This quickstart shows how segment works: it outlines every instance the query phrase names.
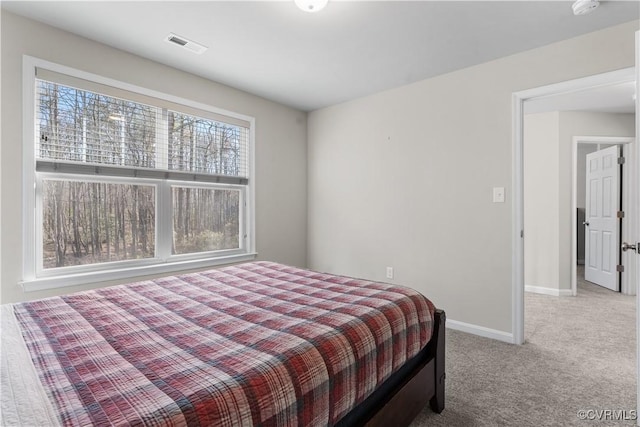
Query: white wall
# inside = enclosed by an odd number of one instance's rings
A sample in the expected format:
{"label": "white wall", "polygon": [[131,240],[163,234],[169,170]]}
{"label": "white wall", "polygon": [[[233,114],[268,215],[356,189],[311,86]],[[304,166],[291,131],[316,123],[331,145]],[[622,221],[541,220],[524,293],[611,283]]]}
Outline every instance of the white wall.
{"label": "white wall", "polygon": [[[308,267],[330,272],[385,280],[385,266],[394,266],[396,274],[394,282],[407,284],[426,294],[453,319],[507,333],[511,332],[512,297],[511,293],[512,163],[511,105],[513,92],[627,67],[634,66],[634,33],[638,27],[638,20],[603,30],[313,112],[308,120]],[[506,204],[493,204],[491,196],[494,185],[506,187]]]}
{"label": "white wall", "polygon": [[[615,114],[590,112],[564,111],[525,115],[524,120],[524,171],[525,285],[558,290],[570,290],[572,217],[571,204],[572,166],[571,150],[574,136],[635,136],[635,114]],[[579,163],[583,169],[577,169],[578,184],[577,207],[584,207],[584,158]],[[585,156],[590,147],[582,146],[578,153]]]}
{"label": "white wall", "polygon": [[156,63],[3,11],[1,18],[2,103],[1,160],[2,205],[0,229],[2,234],[1,283],[1,302],[10,302],[77,290],[81,288],[68,288],[50,292],[24,294],[18,284],[21,279],[22,252],[21,225],[22,213],[21,208],[22,144],[31,142],[22,139],[22,55],[26,54],[61,64],[218,107],[256,118],[256,240],[259,259],[267,259],[298,266],[306,266],[306,113],[277,104],[247,93]]}
{"label": "white wall", "polygon": [[524,116],[523,158],[524,192],[524,216],[525,232],[524,249],[525,261],[524,268],[525,286],[559,289],[559,221],[558,217],[559,207],[559,123],[560,115],[557,111],[548,113],[530,114]]}

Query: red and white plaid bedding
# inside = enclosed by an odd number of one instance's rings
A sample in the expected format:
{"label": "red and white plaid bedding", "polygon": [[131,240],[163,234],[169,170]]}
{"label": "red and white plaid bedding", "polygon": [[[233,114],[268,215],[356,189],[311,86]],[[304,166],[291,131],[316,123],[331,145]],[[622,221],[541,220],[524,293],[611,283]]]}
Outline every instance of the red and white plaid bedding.
{"label": "red and white plaid bedding", "polygon": [[267,262],[256,262],[214,270],[165,278],[13,305],[14,311],[37,373],[62,425],[146,425],[241,426],[249,425],[280,426],[299,425],[310,426],[334,424],[368,396],[397,369],[426,345],[431,335],[434,307],[426,298],[409,288],[314,272]]}

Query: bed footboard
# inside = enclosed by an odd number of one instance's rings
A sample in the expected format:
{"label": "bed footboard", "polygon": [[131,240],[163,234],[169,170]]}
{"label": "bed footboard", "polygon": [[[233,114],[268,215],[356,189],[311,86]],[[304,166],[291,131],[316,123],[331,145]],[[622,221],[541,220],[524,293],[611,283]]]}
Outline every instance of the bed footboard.
{"label": "bed footboard", "polygon": [[419,355],[412,368],[395,381],[393,386],[383,394],[378,390],[358,408],[340,421],[335,427],[351,426],[386,427],[391,425],[400,427],[409,425],[414,418],[421,412],[428,403],[434,412],[439,413],[444,409],[445,403],[445,330],[446,316],[444,310],[436,310],[434,317],[434,328],[432,337],[426,348]]}

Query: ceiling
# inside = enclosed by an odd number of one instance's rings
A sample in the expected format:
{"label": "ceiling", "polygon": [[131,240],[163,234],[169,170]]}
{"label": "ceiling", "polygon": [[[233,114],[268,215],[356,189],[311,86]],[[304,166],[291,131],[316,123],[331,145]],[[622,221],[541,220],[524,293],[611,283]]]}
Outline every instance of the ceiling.
{"label": "ceiling", "polygon": [[[106,2],[88,1],[0,2],[4,9],[135,54],[302,110],[309,111],[371,94],[625,22],[640,18],[640,3],[635,1],[602,1],[600,7],[589,15],[573,16],[570,2],[562,1],[331,1],[323,11],[316,13],[303,13],[290,1],[180,1]],[[170,32],[207,46],[208,50],[199,56],[164,40]]]}

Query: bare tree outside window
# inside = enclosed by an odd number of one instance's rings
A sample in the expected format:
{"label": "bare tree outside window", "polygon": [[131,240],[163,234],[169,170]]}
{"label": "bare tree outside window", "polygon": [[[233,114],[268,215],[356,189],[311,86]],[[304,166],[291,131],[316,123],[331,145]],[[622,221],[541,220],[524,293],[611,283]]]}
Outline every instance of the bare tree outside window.
{"label": "bare tree outside window", "polygon": [[242,168],[245,162],[242,141],[247,136],[243,134],[246,129],[216,121],[169,111],[168,117],[169,139],[169,170],[191,171],[215,175],[242,176],[247,173]]}
{"label": "bare tree outside window", "polygon": [[228,190],[182,187],[173,187],[172,193],[173,207],[173,254],[179,254],[230,249],[237,249],[239,245],[239,207],[240,199],[238,190]]}
{"label": "bare tree outside window", "polygon": [[[124,91],[111,92],[108,86],[96,86],[119,96],[132,96],[128,100],[36,78],[36,138],[35,142],[36,174],[41,187],[37,193],[39,210],[42,214],[41,234],[41,268],[46,270],[111,262],[157,258],[163,262],[175,255],[243,249],[241,206],[249,178],[248,161],[250,130],[248,122],[231,118],[227,124],[223,115],[187,106],[188,111],[201,112],[206,118],[171,110],[172,105],[179,110],[180,105],[159,102],[154,98]],[[83,81],[71,79],[74,85],[85,87]],[[137,99],[153,104],[149,105],[130,99]],[[212,255],[203,253],[203,259]]]}
{"label": "bare tree outside window", "polygon": [[43,268],[50,268],[154,257],[155,251],[155,187],[151,186],[58,180],[43,180]]}
{"label": "bare tree outside window", "polygon": [[44,81],[38,81],[39,105],[39,122],[40,136],[38,157],[42,159],[98,164],[155,168],[156,108]]}

